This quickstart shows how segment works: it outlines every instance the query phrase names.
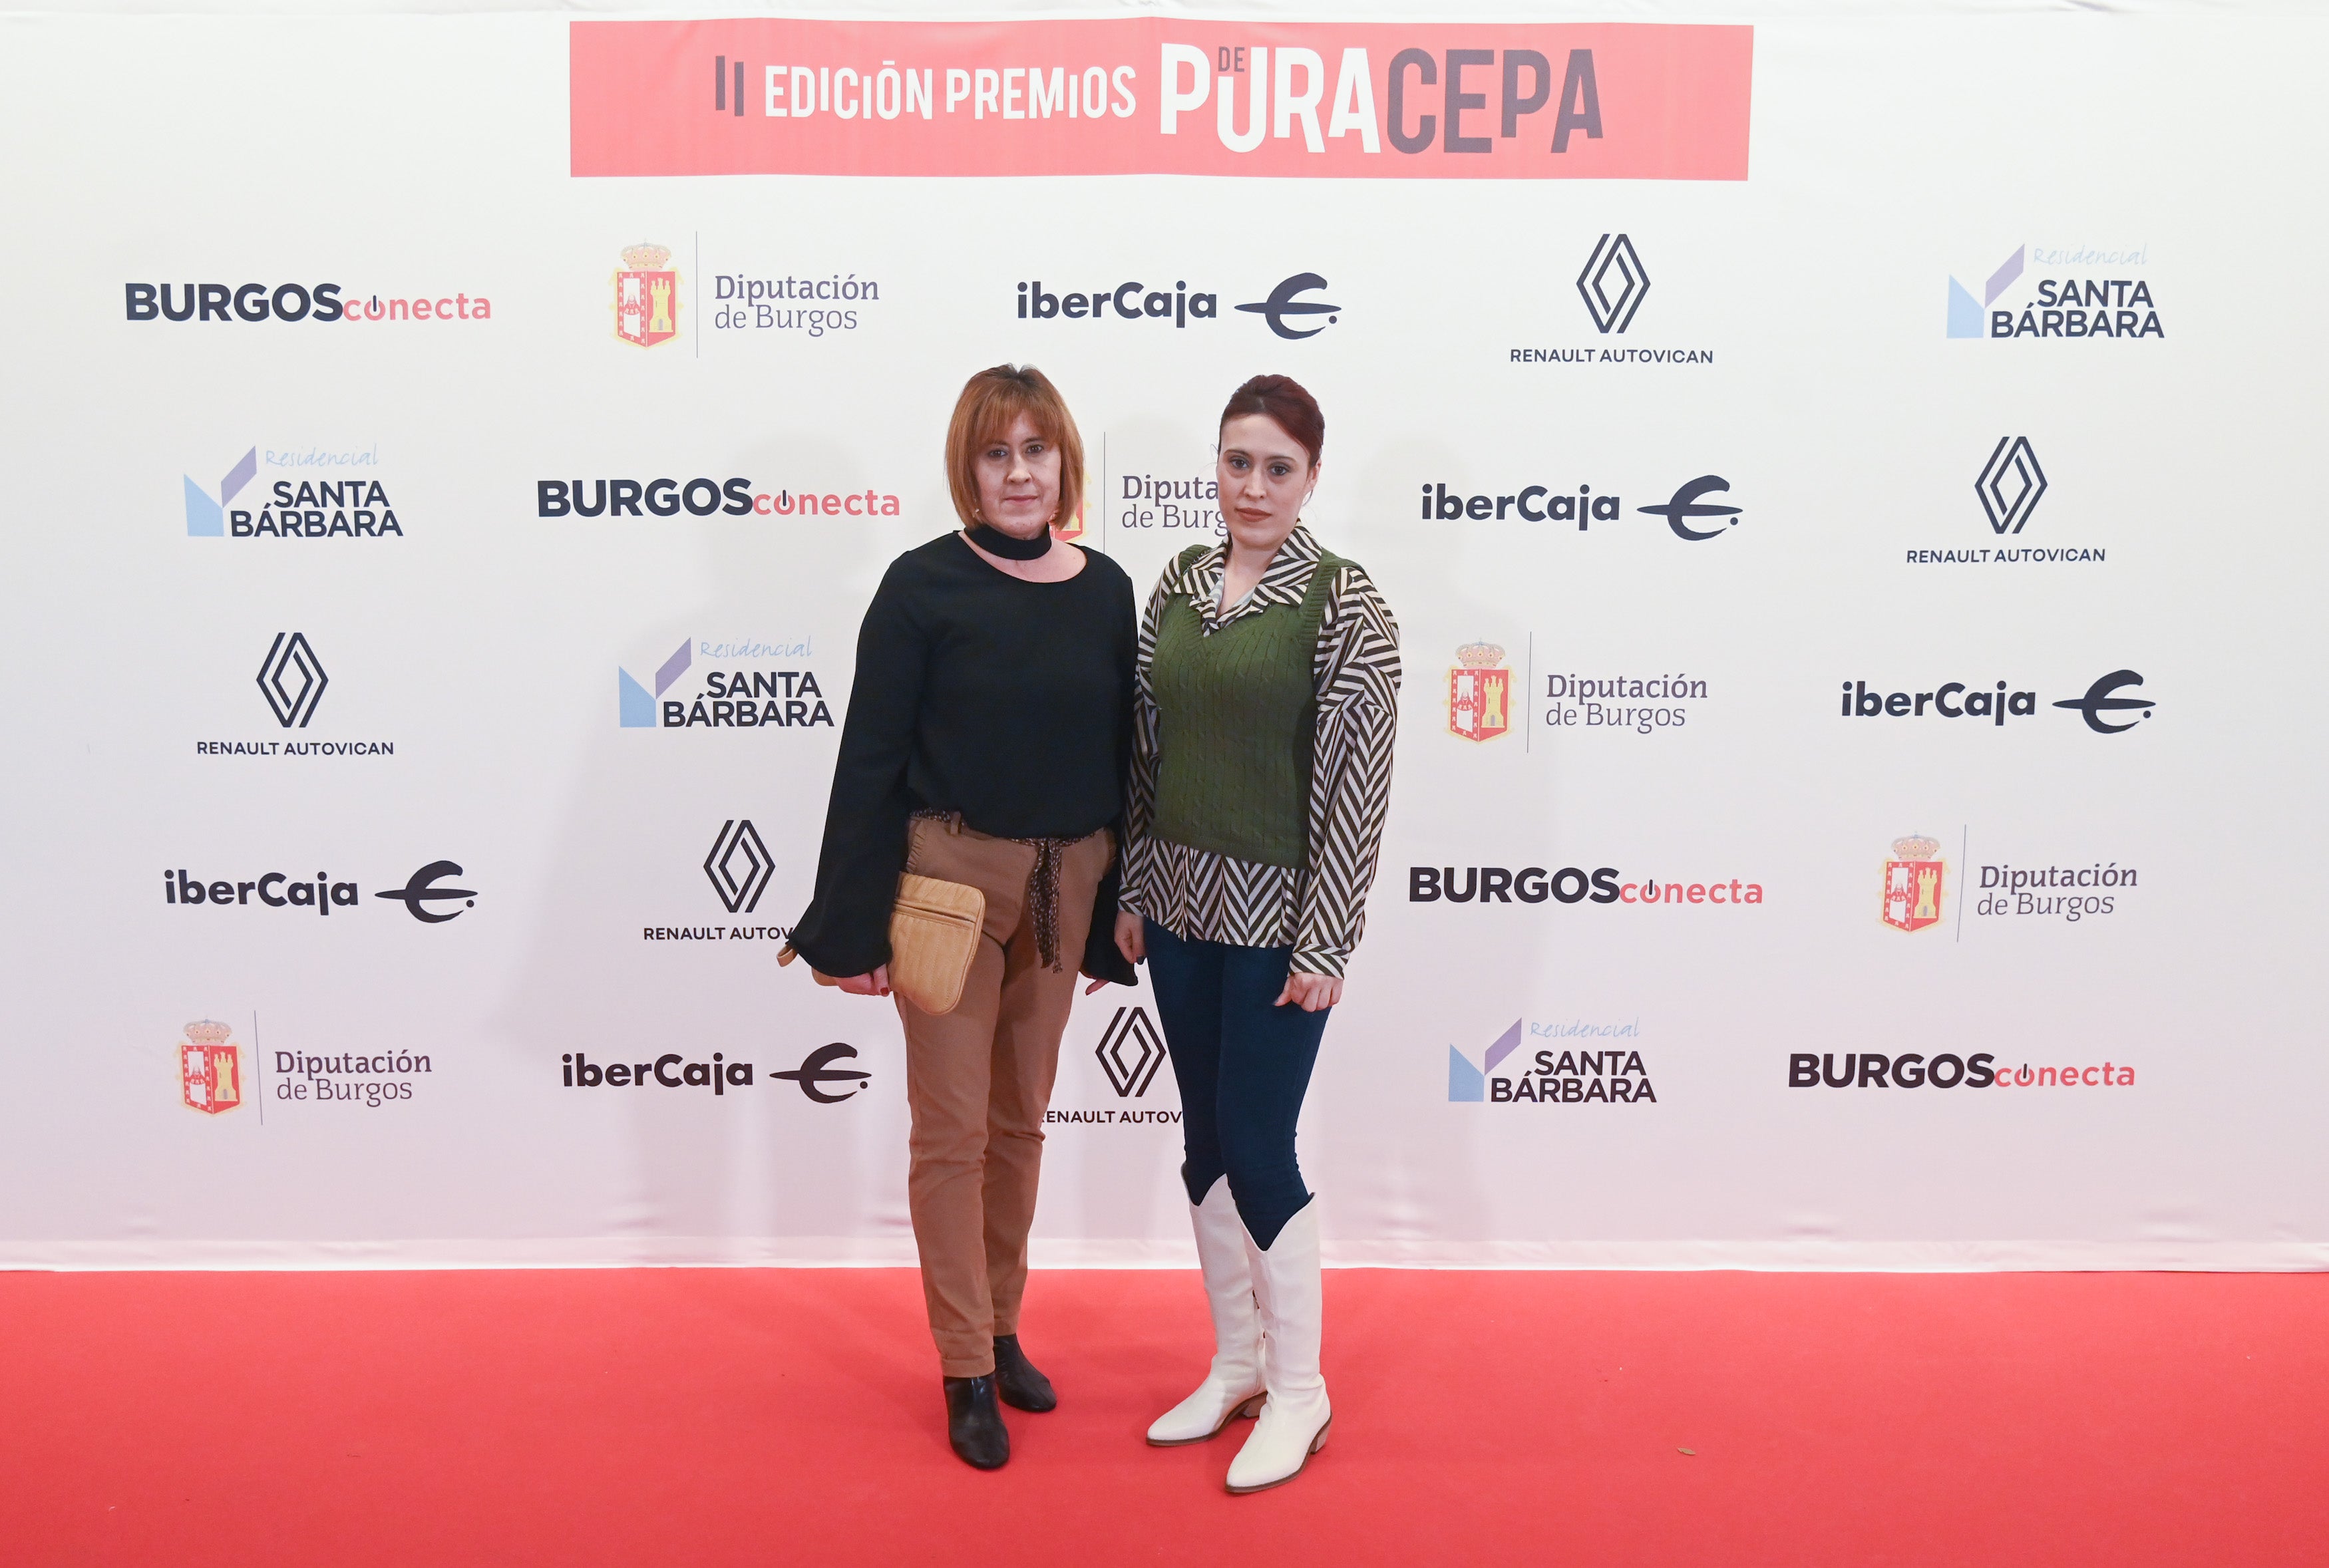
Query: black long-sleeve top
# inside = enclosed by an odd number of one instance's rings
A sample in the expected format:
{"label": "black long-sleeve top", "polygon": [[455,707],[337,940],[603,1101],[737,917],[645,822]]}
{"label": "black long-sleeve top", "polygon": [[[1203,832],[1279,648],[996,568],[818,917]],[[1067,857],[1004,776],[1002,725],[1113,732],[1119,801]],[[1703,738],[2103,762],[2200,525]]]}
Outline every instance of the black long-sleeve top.
{"label": "black long-sleeve top", "polygon": [[[1108,557],[1088,549],[1084,569],[1061,583],[1031,583],[999,571],[951,533],[900,555],[888,569],[862,624],[853,683],[838,755],[812,903],[795,929],[791,944],[823,974],[861,975],[889,960],[888,921],[905,859],[910,816],[921,809],[959,812],[967,826],[995,837],[1076,839],[1119,823],[1129,757],[1136,640],[1133,585]],[[1117,876],[1112,871],[1101,888],[1081,966],[1086,974],[1131,983],[1135,977],[1112,942]]]}

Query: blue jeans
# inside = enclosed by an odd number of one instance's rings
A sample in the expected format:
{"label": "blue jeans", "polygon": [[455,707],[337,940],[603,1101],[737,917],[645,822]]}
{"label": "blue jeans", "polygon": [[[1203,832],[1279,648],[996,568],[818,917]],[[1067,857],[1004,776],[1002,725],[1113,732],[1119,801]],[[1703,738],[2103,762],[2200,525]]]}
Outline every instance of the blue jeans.
{"label": "blue jeans", "polygon": [[1184,1147],[1183,1181],[1193,1206],[1225,1175],[1240,1216],[1255,1243],[1267,1250],[1287,1222],[1310,1200],[1296,1160],[1296,1127],[1329,1011],[1275,1005],[1288,975],[1291,950],[1183,940],[1152,920],[1144,922],[1151,982],[1183,1103]]}

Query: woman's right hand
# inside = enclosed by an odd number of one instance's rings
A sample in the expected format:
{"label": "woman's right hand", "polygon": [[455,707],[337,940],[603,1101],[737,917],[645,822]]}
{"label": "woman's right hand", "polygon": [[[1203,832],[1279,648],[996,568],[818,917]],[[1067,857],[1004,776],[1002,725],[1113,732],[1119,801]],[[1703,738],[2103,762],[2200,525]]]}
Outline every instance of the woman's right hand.
{"label": "woman's right hand", "polygon": [[886,963],[866,973],[855,976],[837,978],[837,988],[849,994],[885,997],[891,994]]}
{"label": "woman's right hand", "polygon": [[1117,913],[1114,938],[1117,946],[1128,962],[1137,964],[1145,959],[1145,933],[1142,916],[1120,910]]}

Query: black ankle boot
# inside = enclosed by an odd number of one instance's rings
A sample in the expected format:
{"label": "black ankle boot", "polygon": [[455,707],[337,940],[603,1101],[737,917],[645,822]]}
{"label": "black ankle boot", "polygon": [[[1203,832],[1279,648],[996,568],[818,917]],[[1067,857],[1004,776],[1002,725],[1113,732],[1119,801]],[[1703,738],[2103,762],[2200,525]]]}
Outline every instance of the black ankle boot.
{"label": "black ankle boot", "polygon": [[996,1377],[992,1374],[976,1377],[942,1379],[948,1420],[948,1441],[955,1453],[966,1462],[985,1471],[998,1469],[1009,1460],[1010,1437],[996,1405]]}
{"label": "black ankle boot", "polygon": [[1051,1381],[1027,1360],[1015,1335],[995,1338],[995,1377],[1003,1402],[1019,1410],[1032,1413],[1046,1413],[1057,1408],[1057,1396]]}

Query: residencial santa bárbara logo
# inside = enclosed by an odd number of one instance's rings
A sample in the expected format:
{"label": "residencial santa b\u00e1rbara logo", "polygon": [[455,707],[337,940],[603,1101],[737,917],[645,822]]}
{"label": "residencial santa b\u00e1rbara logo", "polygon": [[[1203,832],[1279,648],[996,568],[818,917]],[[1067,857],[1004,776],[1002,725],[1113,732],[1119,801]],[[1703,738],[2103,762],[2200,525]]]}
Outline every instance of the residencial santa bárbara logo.
{"label": "residencial santa b\u00e1rbara logo", "polygon": [[[1454,1046],[1448,1046],[1448,1100],[1453,1103],[1564,1104],[1648,1104],[1658,1101],[1636,1043],[1642,1032],[1637,1019],[1620,1023],[1578,1020],[1532,1022],[1517,1019],[1488,1047],[1478,1065]],[[1529,1066],[1512,1075],[1496,1071],[1522,1045],[1524,1037],[1553,1042],[1535,1050]]]}

